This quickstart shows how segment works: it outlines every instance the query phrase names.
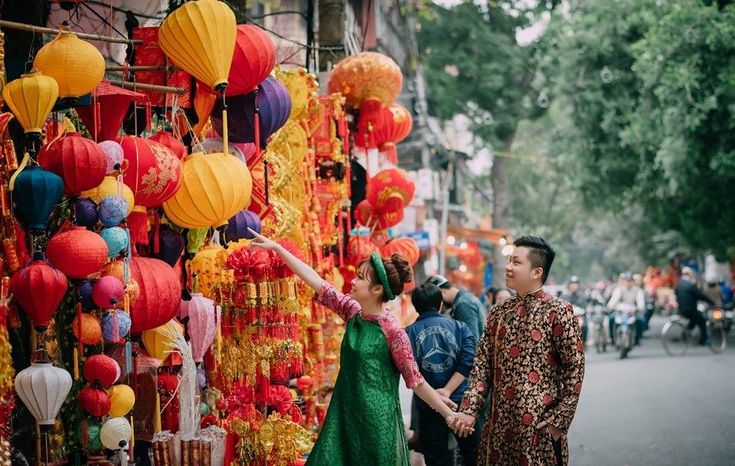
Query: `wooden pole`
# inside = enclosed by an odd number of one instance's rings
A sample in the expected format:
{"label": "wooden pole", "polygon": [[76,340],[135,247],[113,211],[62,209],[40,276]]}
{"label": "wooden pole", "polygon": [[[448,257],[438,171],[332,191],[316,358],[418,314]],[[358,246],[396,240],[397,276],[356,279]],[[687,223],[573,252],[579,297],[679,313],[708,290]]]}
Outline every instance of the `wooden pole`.
{"label": "wooden pole", "polygon": [[172,72],[174,71],[178,71],[178,69],[172,66],[160,66],[154,65],[148,66],[139,66],[126,66],[128,67],[120,66],[110,66],[106,67],[105,72],[116,72],[133,71],[131,72],[140,71],[168,71]]}
{"label": "wooden pole", "polygon": [[[26,31],[35,33],[48,34],[57,34],[63,31],[58,29],[48,28],[10,21],[4,20],[0,20],[0,26],[6,28]],[[96,40],[113,43],[134,44],[142,44],[144,41],[135,39],[131,40],[123,38],[118,38],[93,34],[81,33],[70,31],[81,39]]]}
{"label": "wooden pole", "polygon": [[176,94],[181,95],[185,94],[186,90],[180,87],[176,87],[137,83],[126,81],[108,80],[111,84],[134,91],[139,90],[157,92],[167,94]]}

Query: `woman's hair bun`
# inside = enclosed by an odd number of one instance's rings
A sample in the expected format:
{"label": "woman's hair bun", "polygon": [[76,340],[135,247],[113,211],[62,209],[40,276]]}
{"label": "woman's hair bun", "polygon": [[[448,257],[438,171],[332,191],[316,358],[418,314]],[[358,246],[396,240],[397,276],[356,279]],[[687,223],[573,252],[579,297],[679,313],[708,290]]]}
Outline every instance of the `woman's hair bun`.
{"label": "woman's hair bun", "polygon": [[395,267],[399,278],[402,283],[407,283],[411,281],[413,277],[413,270],[405,256],[401,254],[396,253],[391,256],[391,261]]}

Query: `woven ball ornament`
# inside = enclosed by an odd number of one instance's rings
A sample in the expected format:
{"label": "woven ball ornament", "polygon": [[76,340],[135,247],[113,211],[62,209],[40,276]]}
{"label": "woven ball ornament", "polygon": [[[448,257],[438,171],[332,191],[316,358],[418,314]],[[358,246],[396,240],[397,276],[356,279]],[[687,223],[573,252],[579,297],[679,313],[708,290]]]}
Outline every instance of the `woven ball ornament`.
{"label": "woven ball ornament", "polygon": [[109,196],[113,196],[121,194],[128,203],[128,210],[126,215],[129,215],[132,210],[134,203],[134,196],[132,190],[127,185],[118,182],[116,178],[112,176],[106,176],[100,185],[87,191],[83,191],[80,195],[81,198],[88,198],[99,204],[104,197]]}
{"label": "woven ball ornament", "polygon": [[82,313],[73,319],[72,326],[72,331],[77,340],[86,345],[95,345],[102,342],[102,331],[100,323],[94,316],[86,313]]}
{"label": "woven ball ornament", "polygon": [[103,309],[113,308],[122,303],[124,294],[124,283],[116,277],[112,276],[105,276],[97,280],[93,288],[93,299],[96,305]]}
{"label": "woven ball ornament", "polygon": [[127,202],[123,196],[116,195],[103,197],[99,205],[99,221],[106,227],[112,227],[118,225],[123,222],[127,215],[129,207]]}
{"label": "woven ball ornament", "polygon": [[102,318],[102,331],[105,341],[112,342],[116,342],[127,335],[129,333],[131,325],[131,320],[129,315],[125,312],[121,310],[116,310],[105,313]]}
{"label": "woven ball ornament", "polygon": [[113,418],[109,418],[103,425],[101,429],[100,436],[101,441],[104,447],[113,450],[118,450],[124,447],[129,443],[132,436],[132,429],[127,419],[123,417],[115,417]]}
{"label": "woven ball ornament", "polygon": [[101,231],[100,235],[104,240],[108,248],[108,253],[110,258],[115,258],[128,250],[129,241],[127,232],[122,228],[115,226],[116,227],[107,228]]}
{"label": "woven ball ornament", "polygon": [[96,203],[90,199],[77,199],[74,203],[74,216],[76,225],[86,227],[92,227],[98,222],[98,207]]}
{"label": "woven ball ornament", "polygon": [[130,270],[131,276],[138,284],[140,288],[140,296],[131,304],[131,314],[132,322],[131,333],[136,334],[163,325],[176,315],[180,304],[181,288],[179,277],[172,267],[160,260],[152,258],[134,257],[130,263]]}
{"label": "woven ball ornament", "polygon": [[77,279],[82,279],[97,271],[104,265],[108,258],[107,245],[101,236],[82,227],[73,227],[55,235],[49,240],[46,253],[50,262],[70,278]]}
{"label": "woven ball ornament", "polygon": [[93,385],[98,384],[102,387],[107,387],[112,385],[119,379],[121,372],[120,367],[115,360],[105,355],[99,354],[88,357],[84,365],[83,372],[86,381]]}
{"label": "woven ball ornament", "polygon": [[125,291],[128,296],[130,303],[132,303],[139,298],[140,294],[140,287],[135,279],[129,277],[129,279],[125,286]]}
{"label": "woven ball ornament", "polygon": [[115,141],[109,140],[101,142],[98,144],[105,156],[106,162],[106,172],[109,174],[121,169],[124,158],[122,146]]}
{"label": "woven ball ornament", "polygon": [[77,133],[69,133],[42,148],[38,155],[38,163],[43,167],[57,174],[64,180],[65,192],[69,197],[78,195],[83,191],[91,189],[99,185],[103,180],[107,171],[107,164],[104,153],[100,147],[93,141],[83,137]]}
{"label": "woven ball ornament", "polygon": [[61,303],[67,288],[67,280],[62,272],[52,267],[45,259],[42,253],[36,253],[33,260],[30,264],[14,273],[10,283],[10,290],[24,311],[31,317],[34,326],[44,328],[48,326],[49,321]]}
{"label": "woven ball ornament", "polygon": [[101,389],[90,387],[83,387],[80,392],[78,399],[80,407],[92,416],[97,417],[102,417],[109,414],[111,406],[111,401],[108,393]]}

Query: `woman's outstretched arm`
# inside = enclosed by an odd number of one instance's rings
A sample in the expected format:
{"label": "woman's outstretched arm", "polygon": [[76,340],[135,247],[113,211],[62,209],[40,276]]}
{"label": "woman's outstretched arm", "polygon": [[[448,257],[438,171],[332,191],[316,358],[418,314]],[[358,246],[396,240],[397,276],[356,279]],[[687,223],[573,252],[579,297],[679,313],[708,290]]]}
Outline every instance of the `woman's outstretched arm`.
{"label": "woman's outstretched arm", "polygon": [[321,291],[325,281],[316,271],[291,253],[281,245],[250,229],[250,233],[256,237],[251,241],[253,246],[276,252],[284,261],[289,268],[306,283],[317,292]]}

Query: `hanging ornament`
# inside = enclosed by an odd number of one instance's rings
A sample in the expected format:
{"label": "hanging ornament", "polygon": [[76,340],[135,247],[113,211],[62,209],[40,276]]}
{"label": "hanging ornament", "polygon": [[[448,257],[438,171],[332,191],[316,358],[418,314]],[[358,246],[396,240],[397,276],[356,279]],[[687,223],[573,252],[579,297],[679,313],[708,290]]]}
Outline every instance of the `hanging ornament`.
{"label": "hanging ornament", "polygon": [[128,233],[123,228],[115,226],[116,227],[106,228],[101,231],[100,235],[104,240],[108,249],[108,256],[113,259],[126,252],[127,252],[129,246]]}
{"label": "hanging ornament", "polygon": [[[383,115],[383,123],[376,128],[373,135],[374,141],[380,152],[385,154],[386,159],[393,164],[397,164],[398,160],[396,144],[402,141],[410,134],[413,124],[411,114],[405,107],[395,103],[382,109]],[[356,135],[355,139],[357,143],[359,139]]]}
{"label": "hanging ornament", "polygon": [[44,332],[51,318],[59,306],[67,289],[67,280],[63,273],[49,265],[42,252],[36,252],[31,263],[13,274],[10,284],[10,290],[23,309],[31,318],[38,332]]}
{"label": "hanging ornament", "polygon": [[219,307],[215,307],[213,300],[205,297],[200,293],[193,293],[190,300],[186,306],[186,313],[189,318],[187,326],[194,362],[199,363],[203,361],[204,355],[214,340],[216,335],[221,312]]}
{"label": "hanging ornament", "polygon": [[44,350],[36,351],[35,361],[31,363],[31,366],[21,371],[16,375],[14,383],[15,390],[22,402],[31,413],[43,430],[48,430],[54,425],[60,409],[72,387],[72,376],[65,370],[54,366],[49,362]]}
{"label": "hanging ornament", "polygon": [[131,325],[131,320],[129,315],[125,312],[121,310],[114,310],[104,313],[102,320],[102,331],[105,341],[112,342],[117,342],[129,333]]}
{"label": "hanging ornament", "polygon": [[154,135],[149,137],[148,139],[156,142],[163,145],[169,149],[180,159],[183,159],[188,153],[186,146],[178,139],[176,138],[170,133],[166,131],[159,131]]}
{"label": "hanging ornament", "polygon": [[36,71],[26,74],[6,84],[3,89],[3,99],[23,128],[26,134],[40,136],[44,122],[56,102],[59,90],[57,83],[53,78]]}
{"label": "hanging ornament", "polygon": [[74,203],[74,217],[76,225],[90,228],[96,225],[98,218],[98,207],[96,203],[90,199],[77,199]]}
{"label": "hanging ornament", "polygon": [[97,308],[92,298],[92,294],[94,286],[94,280],[89,279],[87,280],[83,280],[77,287],[78,298],[82,305],[83,310],[87,311],[91,311]]}
{"label": "hanging ornament", "polygon": [[262,225],[260,217],[256,214],[248,210],[244,210],[239,212],[228,221],[228,226],[225,232],[225,238],[227,242],[236,242],[241,239],[252,239],[255,237],[247,230],[251,229],[257,233],[261,233]]}
{"label": "hanging ornament", "polygon": [[102,426],[100,434],[100,438],[103,446],[111,450],[118,450],[126,447],[130,441],[132,436],[132,429],[130,424],[126,418],[122,417],[115,417],[113,418],[109,418]]}
{"label": "hanging ornament", "polygon": [[109,388],[107,393],[111,402],[111,407],[109,413],[110,417],[121,417],[127,415],[132,409],[135,403],[135,393],[128,385],[118,384]]}
{"label": "hanging ornament", "polygon": [[74,279],[82,279],[96,272],[107,262],[108,256],[107,246],[104,240],[100,235],[81,227],[72,227],[66,230],[56,234],[49,240],[46,253],[49,260],[68,277]]}
{"label": "hanging ornament", "polygon": [[228,79],[229,84],[226,95],[231,96],[248,93],[254,90],[271,72],[276,62],[276,51],[275,46],[269,35],[261,28],[254,24],[241,24],[237,26],[235,47]]}
{"label": "hanging ornament", "polygon": [[99,205],[98,214],[99,219],[103,226],[108,227],[113,227],[118,225],[125,220],[129,207],[128,203],[123,196],[116,195],[114,196],[107,196],[103,197]]}
{"label": "hanging ornament", "polygon": [[140,297],[131,304],[131,314],[132,322],[131,333],[138,334],[145,330],[151,329],[164,324],[176,315],[180,303],[181,287],[179,277],[172,267],[164,262],[157,259],[140,257],[133,257],[130,263],[130,272],[133,279],[140,285]]}
{"label": "hanging ornament", "polygon": [[385,105],[389,105],[395,102],[402,89],[403,79],[401,70],[394,60],[387,56],[376,52],[362,52],[346,58],[339,62],[330,75],[328,90],[329,94],[340,93],[346,98],[346,104],[354,108],[359,108],[365,101],[376,100]]}
{"label": "hanging ornament", "polygon": [[98,144],[104,154],[106,161],[106,174],[110,174],[121,169],[124,158],[124,153],[121,145],[114,140],[105,140]]}
{"label": "hanging ornament", "polygon": [[185,240],[182,234],[167,225],[160,225],[157,230],[153,228],[149,235],[149,240],[147,248],[147,255],[164,261],[172,267],[176,265],[183,252],[185,244]]}
{"label": "hanging ornament", "polygon": [[379,252],[378,247],[371,242],[369,238],[360,236],[352,236],[348,241],[347,249],[349,261],[352,265],[357,266],[369,258],[370,254],[374,252]]}
{"label": "hanging ornament", "polygon": [[102,387],[107,387],[115,383],[120,376],[121,372],[120,367],[115,360],[105,355],[99,354],[88,357],[84,365],[83,371],[86,381],[90,384],[98,384]]}
{"label": "hanging ornament", "polygon": [[36,166],[29,166],[22,170],[14,180],[14,186],[10,187],[15,205],[14,213],[27,229],[40,231],[46,230],[49,217],[52,211],[61,198],[64,186],[63,181],[58,175]]}
{"label": "hanging ornament", "polygon": [[79,406],[92,416],[97,417],[104,417],[110,412],[111,404],[108,394],[103,390],[91,387],[83,387],[78,396]]}
{"label": "hanging ornament", "polygon": [[70,133],[43,147],[38,155],[38,163],[43,167],[57,174],[63,179],[67,196],[77,196],[83,191],[91,189],[99,185],[104,179],[107,169],[107,164],[104,152],[94,141],[83,137],[76,133]]}
{"label": "hanging ornament", "polygon": [[93,292],[92,296],[95,303],[98,307],[103,309],[114,308],[121,304],[124,296],[124,285],[122,281],[113,276],[104,276],[97,280],[93,288]]}
{"label": "hanging ornament", "polygon": [[121,194],[122,196],[128,204],[128,209],[126,216],[131,213],[134,203],[134,195],[131,189],[126,184],[118,182],[117,178],[110,176],[106,176],[100,185],[87,191],[83,191],[80,195],[81,198],[88,198],[99,204],[104,197],[111,196],[115,196]]}
{"label": "hanging ornament", "polygon": [[366,189],[366,199],[378,212],[385,211],[395,211],[399,205],[403,207],[407,206],[413,198],[415,193],[415,184],[404,170],[397,168],[389,168],[379,172],[369,180]]}
{"label": "hanging ornament", "polygon": [[107,81],[103,81],[93,90],[93,104],[88,106],[79,106],[75,109],[94,140],[112,140],[118,137],[123,121],[129,110],[132,102],[145,103],[147,98],[144,94],[124,89],[113,85]]}
{"label": "hanging ornament", "polygon": [[149,355],[164,362],[173,349],[172,343],[180,336],[184,337],[183,326],[176,320],[172,319],[164,325],[144,331],[142,335],[142,341]]}
{"label": "hanging ornament", "polygon": [[79,342],[80,342],[84,345],[96,345],[102,343],[102,331],[100,323],[94,316],[86,313],[80,313],[73,319],[72,326],[72,332]]}
{"label": "hanging ornament", "polygon": [[420,256],[420,250],[415,240],[411,238],[407,238],[397,238],[390,240],[380,248],[381,257],[390,257],[394,254],[399,254],[405,257],[411,266],[415,266]]}

